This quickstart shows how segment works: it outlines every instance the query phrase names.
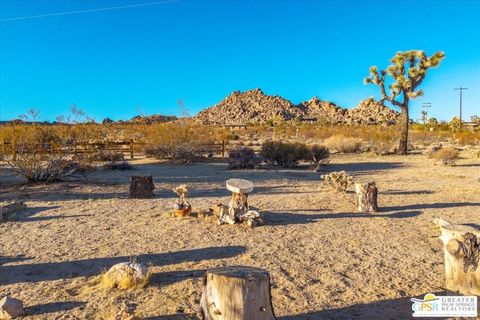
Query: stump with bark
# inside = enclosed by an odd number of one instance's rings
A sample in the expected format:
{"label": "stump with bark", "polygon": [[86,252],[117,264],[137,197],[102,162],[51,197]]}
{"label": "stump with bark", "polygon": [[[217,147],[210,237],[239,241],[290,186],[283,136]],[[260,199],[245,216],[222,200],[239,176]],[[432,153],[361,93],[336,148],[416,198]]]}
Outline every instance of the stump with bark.
{"label": "stump with bark", "polygon": [[480,230],[467,225],[453,225],[442,219],[435,219],[435,223],[439,226],[441,232],[440,239],[443,244],[446,284],[446,288],[451,291],[458,292],[465,295],[480,295],[480,269],[478,265],[480,257]]}
{"label": "stump with bark", "polygon": [[360,183],[355,183],[355,190],[357,194],[357,210],[361,212],[378,212],[377,197],[377,188],[374,182],[370,182],[362,184]]}
{"label": "stump with bark", "polygon": [[228,190],[232,192],[232,197],[229,203],[228,209],[229,215],[235,221],[239,221],[239,216],[249,210],[248,197],[249,193],[253,192],[253,184],[251,181],[242,179],[230,179],[226,181],[226,186]]}
{"label": "stump with bark", "polygon": [[147,176],[132,175],[130,178],[130,197],[133,198],[145,199],[146,198],[151,198],[154,196],[153,191],[155,187],[154,186],[153,179],[151,175]]}
{"label": "stump with bark", "polygon": [[256,268],[239,266],[241,267],[225,267],[208,270],[205,275],[204,283],[204,287],[200,303],[202,319],[207,320],[274,320],[275,318],[271,302],[270,281],[269,273],[265,270]]}

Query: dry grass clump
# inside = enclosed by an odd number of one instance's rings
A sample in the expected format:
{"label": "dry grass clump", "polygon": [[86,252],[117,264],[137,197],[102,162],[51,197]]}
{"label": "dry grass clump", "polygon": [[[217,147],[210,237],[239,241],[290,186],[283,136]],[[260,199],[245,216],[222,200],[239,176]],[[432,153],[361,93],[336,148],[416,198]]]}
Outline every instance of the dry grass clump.
{"label": "dry grass clump", "polygon": [[341,135],[335,135],[328,138],[324,141],[324,145],[328,147],[330,150],[334,150],[338,152],[345,153],[356,153],[361,151],[362,139],[353,137],[348,137]]}
{"label": "dry grass clump", "polygon": [[125,262],[123,263],[119,263],[113,266],[105,273],[100,277],[100,286],[113,289],[114,288],[123,289],[140,288],[144,287],[148,282],[151,276],[149,269],[144,265],[139,263],[131,262]]}
{"label": "dry grass clump", "polygon": [[326,184],[332,187],[336,190],[341,192],[345,192],[347,191],[349,186],[353,185],[353,177],[346,172],[347,171],[336,171],[334,172],[329,173],[331,174],[322,175],[321,178],[325,184]]}
{"label": "dry grass clump", "polygon": [[437,150],[432,153],[432,158],[438,161],[440,161],[445,165],[454,165],[454,163],[458,160],[459,156],[459,152],[455,149],[451,147],[447,147],[445,148],[441,148]]}

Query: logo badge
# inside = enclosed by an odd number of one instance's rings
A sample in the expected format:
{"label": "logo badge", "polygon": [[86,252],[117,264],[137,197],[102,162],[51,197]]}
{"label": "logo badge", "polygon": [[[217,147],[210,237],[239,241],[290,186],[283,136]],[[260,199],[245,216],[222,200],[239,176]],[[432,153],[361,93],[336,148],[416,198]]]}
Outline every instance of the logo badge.
{"label": "logo badge", "polygon": [[421,299],[411,298],[412,304],[413,317],[477,317],[477,296],[436,296],[432,293],[428,293]]}

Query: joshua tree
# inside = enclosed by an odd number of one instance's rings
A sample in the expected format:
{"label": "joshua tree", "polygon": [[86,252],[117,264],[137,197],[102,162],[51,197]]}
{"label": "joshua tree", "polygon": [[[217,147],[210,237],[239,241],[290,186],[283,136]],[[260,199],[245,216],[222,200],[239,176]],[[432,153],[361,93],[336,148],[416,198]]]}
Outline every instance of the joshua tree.
{"label": "joshua tree", "polygon": [[[408,148],[409,103],[410,99],[414,99],[419,96],[423,95],[423,90],[417,89],[424,79],[429,68],[437,67],[441,62],[445,56],[444,52],[438,51],[429,58],[424,51],[416,50],[402,52],[397,52],[395,56],[391,59],[391,65],[385,70],[378,71],[376,66],[370,67],[370,76],[366,77],[364,81],[366,84],[371,83],[379,86],[381,91],[382,98],[381,99],[382,103],[387,101],[396,106],[400,107],[402,113],[401,124],[401,137],[398,152],[400,154],[407,154]],[[387,94],[385,78],[387,74],[394,80],[388,87],[391,94]]]}

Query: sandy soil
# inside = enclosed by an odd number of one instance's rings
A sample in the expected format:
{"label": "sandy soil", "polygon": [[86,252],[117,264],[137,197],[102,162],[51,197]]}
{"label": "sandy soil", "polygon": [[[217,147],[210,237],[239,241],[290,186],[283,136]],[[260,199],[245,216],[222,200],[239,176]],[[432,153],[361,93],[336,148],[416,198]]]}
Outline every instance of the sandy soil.
{"label": "sandy soil", "polygon": [[[0,223],[0,295],[9,294],[23,300],[27,307],[28,319],[99,319],[122,300],[136,305],[138,314],[148,319],[196,319],[202,285],[202,275],[207,268],[225,265],[246,265],[266,268],[271,273],[273,304],[278,319],[405,319],[411,316],[410,297],[443,292],[443,254],[432,219],[442,217],[454,223],[480,224],[480,160],[463,159],[454,167],[437,165],[422,155],[377,157],[368,155],[336,155],[325,171],[348,170],[360,181],[374,181],[378,183],[380,212],[376,214],[363,214],[354,212],[354,193],[340,194],[320,184],[319,174],[305,169],[282,170],[225,171],[226,165],[219,163],[178,165],[138,162],[136,171],[126,172],[96,172],[86,181],[73,181],[50,185],[11,187],[14,179],[4,172],[0,179],[3,199],[25,197],[29,208],[21,212],[15,221]],[[207,208],[218,201],[227,202],[229,194],[224,187],[225,180],[232,177],[245,178],[254,181],[256,187],[249,203],[263,210],[267,225],[253,229],[228,225],[220,226],[195,218],[175,218],[167,215],[175,196],[170,188],[182,182],[191,185],[193,208]],[[154,274],[150,284],[146,288],[127,291],[109,291],[89,286],[95,277],[115,263],[129,260],[131,256],[150,265]],[[128,199],[128,177],[132,174],[153,174],[156,187],[156,198],[149,200]]]}

